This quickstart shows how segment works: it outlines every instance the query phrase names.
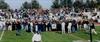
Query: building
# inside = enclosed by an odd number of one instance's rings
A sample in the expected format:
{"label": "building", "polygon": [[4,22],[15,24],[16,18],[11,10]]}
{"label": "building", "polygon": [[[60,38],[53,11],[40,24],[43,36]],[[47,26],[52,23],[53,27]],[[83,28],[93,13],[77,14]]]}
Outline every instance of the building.
{"label": "building", "polygon": [[72,0],[72,2],[79,1],[85,3],[87,2],[85,1],[92,1],[97,2],[97,0]]}

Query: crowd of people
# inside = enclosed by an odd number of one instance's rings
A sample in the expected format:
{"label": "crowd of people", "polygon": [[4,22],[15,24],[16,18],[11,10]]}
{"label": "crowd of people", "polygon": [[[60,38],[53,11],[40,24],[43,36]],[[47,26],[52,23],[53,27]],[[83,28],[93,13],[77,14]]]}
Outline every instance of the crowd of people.
{"label": "crowd of people", "polygon": [[83,29],[87,32],[89,32],[90,28],[91,28],[93,33],[96,34],[98,33],[95,31],[95,26],[94,22],[99,23],[100,23],[100,10],[98,9],[96,10],[95,8],[94,10],[86,9],[80,10],[82,9],[76,10],[72,8],[62,8],[60,9],[52,9],[50,10],[46,9],[48,10],[38,9],[26,9],[18,10],[16,9],[15,11],[5,10],[7,11],[3,10],[0,10],[0,30],[8,30],[12,31],[16,30],[16,35],[20,35],[20,31],[23,30],[25,30],[27,32],[33,32],[40,31],[38,32],[51,31],[62,31],[62,34],[68,33],[72,33],[77,32],[82,29]]}

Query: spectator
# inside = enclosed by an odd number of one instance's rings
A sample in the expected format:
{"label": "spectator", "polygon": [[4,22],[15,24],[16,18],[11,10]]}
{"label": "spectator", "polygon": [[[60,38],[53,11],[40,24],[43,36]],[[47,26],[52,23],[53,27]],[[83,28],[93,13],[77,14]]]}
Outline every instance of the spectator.
{"label": "spectator", "polygon": [[62,34],[65,34],[65,22],[63,21],[61,25],[62,29]]}
{"label": "spectator", "polygon": [[69,20],[68,27],[68,33],[71,33],[72,22],[70,21]]}
{"label": "spectator", "polygon": [[19,36],[20,34],[21,28],[21,24],[19,20],[17,20],[16,23],[16,36]]}
{"label": "spectator", "polygon": [[93,33],[97,35],[97,32],[95,30],[95,26],[93,22],[93,21],[90,22],[90,26],[92,33]]}

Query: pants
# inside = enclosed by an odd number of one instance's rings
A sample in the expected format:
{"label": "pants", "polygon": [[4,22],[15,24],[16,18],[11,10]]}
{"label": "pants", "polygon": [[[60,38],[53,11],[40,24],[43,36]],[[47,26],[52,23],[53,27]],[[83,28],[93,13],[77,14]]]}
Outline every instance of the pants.
{"label": "pants", "polygon": [[46,27],[46,31],[51,31],[51,27]]}
{"label": "pants", "polygon": [[96,29],[92,29],[92,33],[96,34],[98,33],[94,30]]}
{"label": "pants", "polygon": [[84,28],[86,32],[89,32],[89,28],[87,24],[84,24]]}
{"label": "pants", "polygon": [[65,30],[62,30],[62,34],[65,34]]}
{"label": "pants", "polygon": [[71,33],[71,28],[68,28],[68,33]]}
{"label": "pants", "polygon": [[16,35],[20,35],[20,29],[16,29]]}
{"label": "pants", "polygon": [[30,26],[31,30],[32,33],[33,31],[33,26]]}
{"label": "pants", "polygon": [[28,29],[28,25],[26,25],[25,28],[26,32]]}
{"label": "pants", "polygon": [[12,30],[12,26],[8,26],[8,30],[12,31],[10,30]]}
{"label": "pants", "polygon": [[75,32],[76,31],[74,25],[72,28],[72,32]]}
{"label": "pants", "polygon": [[28,30],[28,25],[22,25],[22,29],[24,30]]}
{"label": "pants", "polygon": [[81,25],[78,25],[79,30],[81,30]]}

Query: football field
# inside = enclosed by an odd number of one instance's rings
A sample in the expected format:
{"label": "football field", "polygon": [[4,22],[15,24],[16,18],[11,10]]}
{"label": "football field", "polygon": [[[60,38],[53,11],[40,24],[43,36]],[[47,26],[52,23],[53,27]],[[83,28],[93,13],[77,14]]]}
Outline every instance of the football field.
{"label": "football field", "polygon": [[[89,41],[89,34],[88,34],[83,31],[77,31],[79,32],[69,34],[65,33],[67,34],[61,34],[61,32],[43,32],[41,33],[42,37],[42,42],[73,42],[78,41],[76,42],[80,41],[87,42],[88,39]],[[21,31],[21,36],[17,36],[15,35],[15,31],[5,31],[3,34],[2,38],[1,38],[0,42],[32,42],[32,38],[33,34],[32,33],[28,33],[24,31]],[[100,42],[100,41],[97,40],[100,40],[100,26],[98,26],[97,25],[96,30],[98,33],[97,35],[93,34],[93,41],[96,42]],[[2,34],[2,32],[0,32],[0,37]]]}

